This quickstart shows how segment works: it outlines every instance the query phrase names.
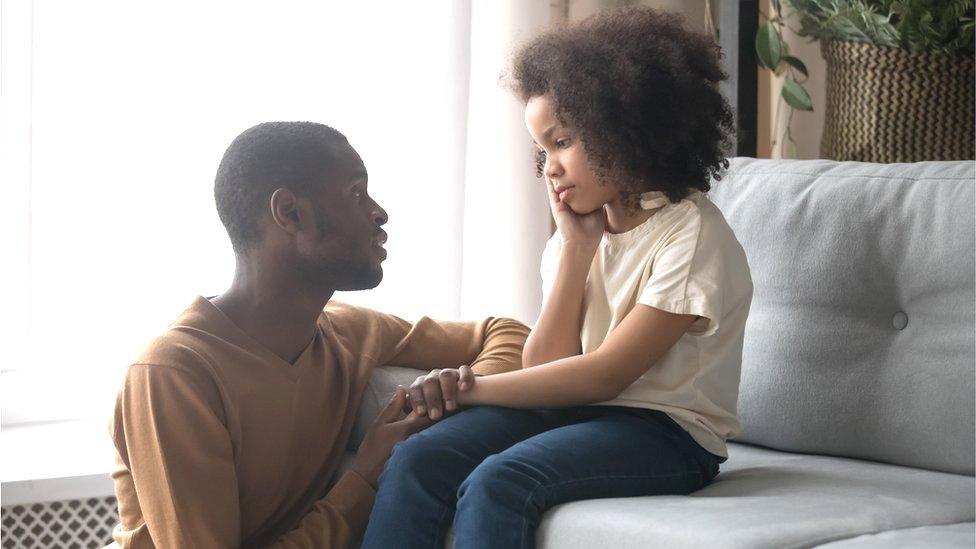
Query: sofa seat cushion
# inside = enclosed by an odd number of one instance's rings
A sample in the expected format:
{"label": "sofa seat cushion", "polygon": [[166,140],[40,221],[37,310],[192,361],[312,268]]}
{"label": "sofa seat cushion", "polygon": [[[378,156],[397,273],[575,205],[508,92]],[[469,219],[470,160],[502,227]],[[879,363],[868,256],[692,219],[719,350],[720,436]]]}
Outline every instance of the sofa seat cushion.
{"label": "sofa seat cushion", "polygon": [[691,496],[628,498],[581,501],[558,506],[546,514],[538,534],[538,545],[545,548],[602,547],[628,548],[659,547],[787,547],[812,546],[840,539],[889,530],[974,521],[976,506],[973,477],[842,458],[793,454],[738,444],[729,444],[730,458],[713,484]]}
{"label": "sofa seat cushion", "polygon": [[965,523],[920,527],[895,530],[859,536],[822,545],[818,547],[833,549],[915,549],[925,547],[972,549],[976,544],[976,522]]}

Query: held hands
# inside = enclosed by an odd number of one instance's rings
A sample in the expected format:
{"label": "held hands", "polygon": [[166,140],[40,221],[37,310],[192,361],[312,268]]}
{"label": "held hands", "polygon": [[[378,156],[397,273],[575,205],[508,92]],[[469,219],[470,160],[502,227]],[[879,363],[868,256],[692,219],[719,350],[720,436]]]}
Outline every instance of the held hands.
{"label": "held hands", "polygon": [[403,387],[398,387],[393,397],[387,406],[379,415],[365,436],[355,456],[351,469],[357,473],[365,480],[375,487],[386,461],[391,454],[393,446],[410,435],[429,426],[431,422],[428,418],[420,416],[413,411],[402,418],[402,411],[407,402],[406,393]]}
{"label": "held hands", "polygon": [[575,212],[566,203],[561,201],[555,191],[553,181],[547,178],[546,183],[551,210],[557,227],[563,238],[564,243],[578,245],[595,250],[606,228],[607,220],[607,215],[604,207],[598,208],[592,212],[582,215]]}
{"label": "held hands", "polygon": [[412,383],[408,391],[410,405],[414,413],[422,417],[427,417],[431,420],[436,421],[442,418],[446,413],[455,411],[458,404],[458,391],[467,391],[474,387],[475,377],[470,367],[465,364],[456,369],[450,368],[446,369],[432,370],[429,374],[420,376]]}
{"label": "held hands", "polygon": [[456,369],[433,370],[429,374],[418,377],[407,391],[402,387],[398,387],[392,399],[374,422],[361,443],[351,468],[374,487],[395,444],[412,434],[429,426],[447,413],[457,410],[459,391],[467,391],[474,387],[475,377],[469,366],[463,365]]}

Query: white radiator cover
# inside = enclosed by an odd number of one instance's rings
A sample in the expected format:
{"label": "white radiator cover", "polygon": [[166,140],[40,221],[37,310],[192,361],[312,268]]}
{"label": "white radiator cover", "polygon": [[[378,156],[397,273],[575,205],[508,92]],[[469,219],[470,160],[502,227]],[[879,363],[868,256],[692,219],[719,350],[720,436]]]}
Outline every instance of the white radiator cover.
{"label": "white radiator cover", "polygon": [[2,507],[2,549],[60,548],[71,549],[82,549],[103,547],[112,542],[111,531],[119,521],[115,496],[100,497],[6,506]]}

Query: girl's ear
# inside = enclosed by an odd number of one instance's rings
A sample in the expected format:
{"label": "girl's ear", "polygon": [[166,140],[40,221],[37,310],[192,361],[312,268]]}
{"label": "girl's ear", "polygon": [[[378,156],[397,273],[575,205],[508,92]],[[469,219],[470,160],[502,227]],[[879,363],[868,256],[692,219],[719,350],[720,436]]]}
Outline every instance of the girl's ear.
{"label": "girl's ear", "polygon": [[289,233],[294,234],[300,231],[302,220],[302,216],[298,199],[292,191],[282,188],[278,188],[272,195],[270,201],[270,206],[272,218],[275,224],[282,229]]}

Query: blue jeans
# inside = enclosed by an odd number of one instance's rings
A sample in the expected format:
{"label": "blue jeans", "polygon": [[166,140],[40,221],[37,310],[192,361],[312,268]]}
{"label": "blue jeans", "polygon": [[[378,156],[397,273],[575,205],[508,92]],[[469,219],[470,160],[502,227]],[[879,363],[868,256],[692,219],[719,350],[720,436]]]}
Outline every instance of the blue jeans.
{"label": "blue jeans", "polygon": [[545,511],[558,504],[583,499],[656,495],[682,495],[697,491],[713,480],[723,459],[704,450],[679,425],[662,412],[623,407],[591,406],[552,410],[520,410],[485,406],[462,411],[399,443],[385,466],[362,548],[442,548],[447,531],[454,524],[455,548],[534,548],[535,531]]}

